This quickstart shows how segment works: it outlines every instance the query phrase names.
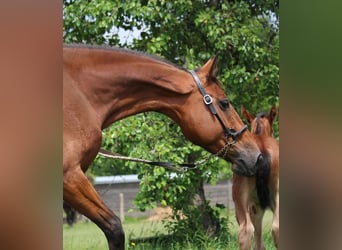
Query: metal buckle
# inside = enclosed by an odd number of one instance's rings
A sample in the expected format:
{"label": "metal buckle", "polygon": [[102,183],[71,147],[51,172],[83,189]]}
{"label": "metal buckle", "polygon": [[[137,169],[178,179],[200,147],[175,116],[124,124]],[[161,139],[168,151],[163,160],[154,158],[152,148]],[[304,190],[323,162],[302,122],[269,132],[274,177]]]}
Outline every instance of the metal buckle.
{"label": "metal buckle", "polygon": [[204,103],[207,105],[211,104],[213,101],[212,97],[208,94],[207,94],[203,96]]}

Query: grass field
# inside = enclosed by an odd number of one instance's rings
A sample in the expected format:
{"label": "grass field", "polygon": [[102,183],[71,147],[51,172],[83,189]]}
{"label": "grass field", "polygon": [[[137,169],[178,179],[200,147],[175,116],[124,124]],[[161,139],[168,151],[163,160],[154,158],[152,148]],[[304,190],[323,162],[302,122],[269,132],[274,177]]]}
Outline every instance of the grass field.
{"label": "grass field", "polygon": [[[126,236],[126,249],[145,250],[172,250],[198,250],[229,250],[238,249],[237,238],[237,231],[238,227],[233,213],[229,213],[229,226],[232,237],[228,244],[216,238],[212,239],[203,239],[203,244],[199,247],[194,246],[191,242],[191,239],[181,245],[176,242],[168,242],[167,246],[165,243],[155,244],[153,246],[149,243],[136,243],[131,239],[136,239],[148,237],[165,234],[167,233],[161,221],[149,222],[142,218],[137,219],[131,218],[126,219],[123,225]],[[63,249],[66,250],[104,250],[108,249],[107,242],[103,233],[96,225],[91,222],[80,222],[71,227],[64,225],[63,228]],[[266,212],[264,220],[264,236],[265,246],[267,250],[272,250],[276,248],[273,245],[270,229],[272,222],[272,213]]]}

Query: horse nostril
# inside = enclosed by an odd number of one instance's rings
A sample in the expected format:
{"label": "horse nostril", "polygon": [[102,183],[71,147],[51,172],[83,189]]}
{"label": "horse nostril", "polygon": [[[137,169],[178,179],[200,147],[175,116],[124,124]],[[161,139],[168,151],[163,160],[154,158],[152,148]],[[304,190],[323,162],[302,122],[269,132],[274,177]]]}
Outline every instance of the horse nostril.
{"label": "horse nostril", "polygon": [[258,165],[262,163],[263,162],[263,158],[262,154],[260,154],[257,159],[256,165]]}

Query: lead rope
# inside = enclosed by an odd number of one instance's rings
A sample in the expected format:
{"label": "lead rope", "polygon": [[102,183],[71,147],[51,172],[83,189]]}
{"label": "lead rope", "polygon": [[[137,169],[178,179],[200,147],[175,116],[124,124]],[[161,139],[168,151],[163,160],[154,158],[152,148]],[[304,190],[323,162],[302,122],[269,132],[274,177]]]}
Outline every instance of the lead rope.
{"label": "lead rope", "polygon": [[166,162],[152,161],[139,158],[129,157],[118,154],[107,150],[101,149],[100,149],[98,153],[98,155],[105,157],[116,159],[126,160],[128,161],[144,163],[150,165],[163,167],[172,171],[179,172],[185,172],[189,169],[196,169],[197,165],[194,163],[182,163],[182,164]]}
{"label": "lead rope", "polygon": [[236,141],[230,141],[232,142],[227,142],[225,146],[216,153],[215,154],[211,154],[205,157],[204,158],[193,163],[172,163],[168,162],[152,161],[139,158],[129,157],[118,154],[101,148],[98,153],[98,155],[109,158],[124,160],[143,163],[154,166],[158,166],[163,167],[172,171],[179,172],[185,172],[191,169],[191,170],[195,169],[200,165],[210,160],[211,158],[220,156],[224,158],[226,155],[229,149],[235,142]]}

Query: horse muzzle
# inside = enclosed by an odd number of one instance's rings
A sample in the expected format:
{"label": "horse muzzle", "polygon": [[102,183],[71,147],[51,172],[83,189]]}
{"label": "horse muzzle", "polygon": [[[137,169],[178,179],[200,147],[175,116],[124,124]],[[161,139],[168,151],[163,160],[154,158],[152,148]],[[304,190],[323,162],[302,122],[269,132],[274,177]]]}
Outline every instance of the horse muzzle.
{"label": "horse muzzle", "polygon": [[259,165],[262,164],[263,160],[263,157],[260,153],[259,156],[258,155],[257,160],[254,166],[250,167],[249,168],[247,163],[243,160],[245,159],[236,159],[232,165],[232,171],[236,174],[242,176],[250,177],[255,175],[257,171]]}

